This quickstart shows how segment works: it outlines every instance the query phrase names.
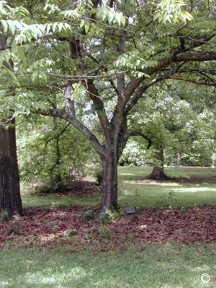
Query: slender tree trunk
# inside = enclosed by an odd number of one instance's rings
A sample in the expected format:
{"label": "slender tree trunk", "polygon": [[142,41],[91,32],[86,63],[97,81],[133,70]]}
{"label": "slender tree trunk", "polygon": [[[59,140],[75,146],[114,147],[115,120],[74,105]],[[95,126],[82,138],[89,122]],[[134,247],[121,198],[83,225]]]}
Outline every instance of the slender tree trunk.
{"label": "slender tree trunk", "polygon": [[148,179],[152,179],[159,180],[166,179],[168,178],[165,173],[164,170],[164,152],[162,147],[161,147],[156,151],[155,155],[155,159],[161,164],[153,167],[153,170],[149,176],[147,176]]}
{"label": "slender tree trunk", "polygon": [[177,152],[176,161],[176,165],[178,168],[181,164],[181,153],[179,152]]}
{"label": "slender tree trunk", "polygon": [[19,176],[16,149],[16,142],[15,127],[13,122],[11,126],[7,129],[0,125],[0,213],[5,210],[11,215],[16,215],[14,214],[22,215],[22,205],[20,193]]}
{"label": "slender tree trunk", "polygon": [[117,166],[118,162],[117,157],[117,151],[118,150],[113,147],[108,147],[107,150],[105,157],[103,160],[103,167],[102,188],[102,205],[100,214],[101,213],[102,214],[106,212],[106,210],[118,210],[118,204],[117,197],[118,187],[117,170]]}

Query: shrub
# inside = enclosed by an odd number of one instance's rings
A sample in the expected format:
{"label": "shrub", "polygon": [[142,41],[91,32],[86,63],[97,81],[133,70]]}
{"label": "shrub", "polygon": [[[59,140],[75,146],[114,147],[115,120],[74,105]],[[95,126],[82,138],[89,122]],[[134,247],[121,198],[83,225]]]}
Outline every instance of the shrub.
{"label": "shrub", "polygon": [[10,220],[11,217],[8,211],[7,210],[3,210],[0,214],[0,222],[5,222],[9,220]]}

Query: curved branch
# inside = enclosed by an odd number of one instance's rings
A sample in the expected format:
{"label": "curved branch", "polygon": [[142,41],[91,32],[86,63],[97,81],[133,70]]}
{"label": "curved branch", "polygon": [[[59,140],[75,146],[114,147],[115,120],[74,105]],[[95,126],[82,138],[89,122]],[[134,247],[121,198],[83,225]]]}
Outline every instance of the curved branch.
{"label": "curved branch", "polygon": [[94,134],[80,121],[72,115],[68,113],[64,110],[56,109],[50,109],[46,110],[38,109],[40,110],[35,110],[31,112],[42,115],[47,116],[57,117],[65,120],[69,123],[71,124],[78,130],[82,133],[91,144],[95,150],[100,156],[100,157],[104,157],[105,155],[105,147],[101,144],[100,143]]}
{"label": "curved branch", "polygon": [[[142,70],[142,72],[150,76],[152,76],[152,75],[160,72],[165,68],[171,67],[172,64],[179,63],[183,63],[179,66],[181,66],[188,62],[193,62],[200,61],[198,62],[211,61],[216,60],[216,53],[214,52],[201,52],[197,51],[199,52],[183,52],[176,55],[172,55],[166,58],[162,59],[153,67],[146,67],[148,68]],[[134,106],[145,91],[151,86],[158,82],[168,78],[169,76],[178,72],[179,68],[179,67],[173,71],[172,70],[168,70],[167,74],[158,77],[146,84],[139,87],[141,83],[145,80],[145,76],[138,78],[137,78],[131,81],[126,88],[125,95],[125,97],[128,103],[125,105],[127,105],[125,111],[128,112]],[[139,88],[138,89],[133,98],[130,100],[131,95],[134,93],[137,88]]]}
{"label": "curved branch", "polygon": [[148,145],[146,149],[149,149],[152,145],[153,144],[151,139],[143,133],[140,131],[130,131],[129,136],[130,137],[135,136],[139,136],[145,139],[148,143]]}
{"label": "curved branch", "polygon": [[84,82],[84,86],[85,86],[90,98],[92,101],[96,111],[98,117],[102,128],[104,132],[105,138],[108,139],[110,138],[110,124],[108,120],[104,106],[104,104],[100,98],[99,95],[98,91],[93,82],[94,81],[87,80],[85,81]]}

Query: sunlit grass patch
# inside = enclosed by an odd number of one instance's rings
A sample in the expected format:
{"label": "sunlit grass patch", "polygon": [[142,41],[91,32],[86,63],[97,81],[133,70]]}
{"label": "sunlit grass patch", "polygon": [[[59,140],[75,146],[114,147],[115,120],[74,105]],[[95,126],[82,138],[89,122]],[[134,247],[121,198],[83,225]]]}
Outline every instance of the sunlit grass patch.
{"label": "sunlit grass patch", "polygon": [[22,196],[23,205],[25,208],[34,207],[49,207],[70,206],[74,206],[72,205],[81,206],[89,206],[96,205],[98,204],[100,199],[100,195],[96,195],[85,197],[80,197],[74,196],[72,197],[67,195],[59,196],[54,193],[52,194],[45,194],[40,196],[32,194],[30,195],[26,195],[26,194]]}
{"label": "sunlit grass patch", "polygon": [[[146,176],[150,174],[152,168],[148,167],[130,167],[119,167],[119,204],[123,206],[150,207],[183,207],[208,204],[212,205],[216,205],[216,181],[215,183],[211,181],[208,184],[208,177],[212,177],[216,170],[212,168],[186,167],[181,167],[177,168],[173,167],[169,167],[165,169],[166,173],[170,176],[175,177],[180,177],[189,178],[195,176],[197,179],[206,177],[206,181],[195,182],[197,183],[182,181],[155,181],[145,179]],[[73,195],[61,195],[53,193],[55,194],[47,194],[39,196],[34,194],[26,195],[27,194],[22,195],[23,205],[25,208],[30,207],[48,207],[71,206],[90,206],[99,205],[101,198],[101,194],[92,195],[81,197]]]}
{"label": "sunlit grass patch", "polygon": [[[65,288],[74,287],[98,288],[102,287],[111,288],[137,288],[141,287],[162,288],[169,288],[191,287],[204,288],[200,277],[205,273],[211,275],[216,274],[216,245],[203,245],[185,246],[181,244],[152,245],[139,245],[128,243],[128,249],[123,253],[117,251],[106,253],[93,254],[90,250],[79,253],[74,253],[70,251],[70,246],[66,249],[42,250],[6,250],[0,251],[1,263],[1,272],[0,287],[4,287],[17,288],[17,287],[28,288],[32,287],[36,288],[49,287]],[[212,279],[204,286],[208,288],[215,288],[215,283]]]}
{"label": "sunlit grass patch", "polygon": [[175,177],[183,177],[185,178],[196,177],[196,179],[206,177],[206,182],[201,181],[194,183],[193,182],[179,181],[172,179],[172,181],[154,181],[144,178],[151,172],[151,168],[147,167],[119,167],[119,199],[120,205],[126,205],[140,207],[158,207],[162,208],[171,207],[183,207],[201,205],[207,204],[212,205],[216,205],[216,183],[212,182],[212,179],[208,184],[208,177],[212,178],[214,168],[184,167],[177,168],[171,167],[165,169],[168,176]]}

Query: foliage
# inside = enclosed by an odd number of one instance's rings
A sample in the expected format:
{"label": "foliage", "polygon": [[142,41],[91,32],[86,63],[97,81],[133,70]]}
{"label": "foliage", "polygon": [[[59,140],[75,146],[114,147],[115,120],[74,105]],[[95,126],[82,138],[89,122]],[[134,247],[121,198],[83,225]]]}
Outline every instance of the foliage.
{"label": "foliage", "polygon": [[0,215],[0,222],[5,222],[9,221],[11,217],[8,212],[9,211],[5,210],[1,212]]}
{"label": "foliage", "polygon": [[[133,135],[140,136],[133,139],[132,145],[129,141],[123,154],[125,164],[129,163],[138,165],[139,161],[143,165],[149,164],[154,165],[157,161],[149,158],[149,156],[153,157],[154,150],[161,147],[165,150],[165,165],[180,165],[209,166],[213,165],[213,160],[215,147],[214,143],[215,135],[214,127],[215,119],[214,114],[215,106],[206,104],[211,100],[213,89],[211,88],[196,87],[192,84],[190,88],[181,83],[171,84],[169,80],[159,87],[155,87],[150,90],[148,96],[141,102],[139,106],[134,109],[134,113],[129,118],[131,130],[133,131]],[[180,157],[179,162],[177,164],[177,157]]]}
{"label": "foliage", "polygon": [[[91,161],[92,150],[81,134],[68,125],[64,121],[40,117],[36,119],[20,119],[23,125],[19,125],[17,130],[18,140],[18,150],[20,169],[20,175],[23,182],[25,183],[29,182],[28,189],[33,188],[42,191],[56,191],[71,188],[73,180],[77,178],[79,175],[83,175],[87,163]],[[78,144],[82,141],[82,145]]]}
{"label": "foliage", "polygon": [[162,0],[157,6],[156,14],[155,15],[155,19],[157,19],[160,21],[158,22],[168,23],[166,22],[173,23],[178,22],[180,21],[185,22],[193,20],[193,18],[191,14],[185,10],[185,11],[181,8],[186,6],[185,1],[179,0]]}
{"label": "foliage", "polygon": [[101,238],[106,239],[111,239],[113,237],[113,233],[107,228],[104,226],[102,225],[98,227],[98,232]]}
{"label": "foliage", "polygon": [[[133,108],[140,106],[136,104],[147,96],[149,90],[166,80],[173,81],[175,77],[185,81],[200,83],[210,86],[214,84],[214,76],[211,72],[216,56],[214,51],[215,43],[215,28],[214,13],[215,5],[200,0],[195,3],[181,0],[135,1],[77,1],[73,2],[65,0],[58,1],[50,0],[44,4],[44,0],[30,3],[17,0],[12,6],[2,1],[1,24],[2,37],[8,38],[7,47],[1,47],[0,59],[1,71],[0,69],[2,103],[0,103],[3,117],[8,116],[12,110],[13,116],[37,114],[63,119],[79,130],[98,155],[102,166],[104,183],[108,183],[113,186],[109,191],[108,184],[102,186],[104,198],[103,208],[109,209],[113,207],[117,208],[117,162],[128,139],[131,134],[129,119],[134,112]],[[150,123],[148,134],[153,130],[152,136],[157,143],[167,144],[173,136],[169,134],[165,136],[166,128],[158,116],[159,112],[154,112],[157,121]],[[113,199],[111,204],[108,199]],[[112,198],[108,194],[112,192]]]}
{"label": "foliage", "polygon": [[127,165],[140,166],[147,166],[152,163],[152,151],[146,150],[146,146],[145,143],[143,143],[142,139],[132,139],[131,137],[127,143],[127,144],[122,154],[119,162],[121,166]]}

